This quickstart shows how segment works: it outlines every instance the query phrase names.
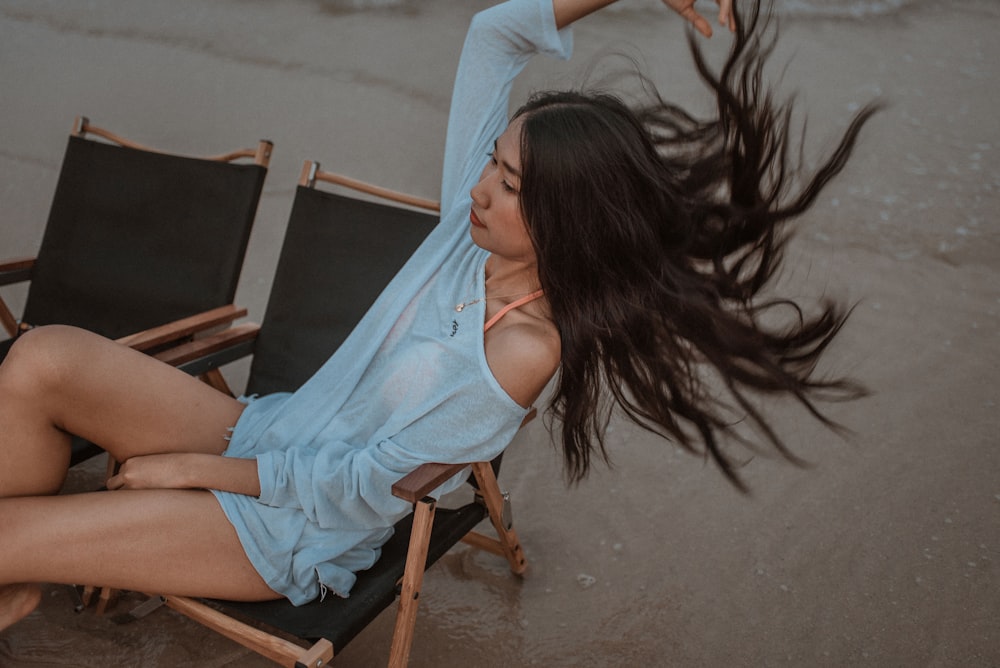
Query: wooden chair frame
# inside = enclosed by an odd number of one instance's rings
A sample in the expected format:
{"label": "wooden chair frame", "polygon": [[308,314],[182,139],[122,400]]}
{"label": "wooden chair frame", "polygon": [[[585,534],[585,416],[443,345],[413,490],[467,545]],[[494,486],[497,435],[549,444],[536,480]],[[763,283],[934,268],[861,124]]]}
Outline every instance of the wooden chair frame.
{"label": "wooden chair frame", "polygon": [[[87,117],[83,116],[75,117],[72,134],[81,137],[91,134],[118,145],[148,152],[165,154],[166,152],[129,140],[102,128],[92,125]],[[219,162],[231,162],[246,158],[252,158],[253,163],[263,167],[268,167],[274,144],[268,140],[260,140],[255,148],[240,149],[228,153],[209,156],[205,156],[201,159]]]}

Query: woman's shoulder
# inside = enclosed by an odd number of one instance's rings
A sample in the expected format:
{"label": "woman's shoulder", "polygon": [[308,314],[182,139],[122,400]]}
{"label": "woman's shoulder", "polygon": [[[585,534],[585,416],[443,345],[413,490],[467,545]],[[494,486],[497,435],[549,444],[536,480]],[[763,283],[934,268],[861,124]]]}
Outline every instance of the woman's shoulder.
{"label": "woman's shoulder", "polygon": [[492,372],[497,381],[510,397],[523,407],[531,406],[537,399],[559,367],[561,356],[561,342],[558,330],[553,322],[539,313],[526,310],[518,310],[507,315],[491,329],[486,338],[485,348],[486,358]]}

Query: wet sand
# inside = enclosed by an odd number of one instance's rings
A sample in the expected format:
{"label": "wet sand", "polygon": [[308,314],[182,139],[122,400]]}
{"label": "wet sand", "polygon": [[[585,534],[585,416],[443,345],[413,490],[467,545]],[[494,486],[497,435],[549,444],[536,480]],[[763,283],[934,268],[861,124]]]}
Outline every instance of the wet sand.
{"label": "wet sand", "polygon": [[[785,21],[776,63],[788,62],[784,83],[808,112],[812,146],[827,147],[854,108],[876,97],[890,104],[867,128],[854,160],[801,224],[781,281],[795,296],[829,294],[859,303],[824,370],[855,375],[874,391],[870,399],[831,407],[831,414],[854,431],[847,440],[829,433],[791,406],[773,406],[788,442],[812,466],[800,469],[762,453],[743,469],[754,495],[741,497],[707,464],[618,421],[610,434],[614,469],[598,468],[583,485],[567,489],[543,424],[538,420],[511,446],[502,475],[531,568],[522,580],[510,576],[499,559],[459,547],[428,573],[411,665],[556,666],[1000,666],[1000,420],[997,415],[1000,329],[1000,169],[996,82],[1000,73],[1000,11],[991,0],[961,0],[944,6],[917,3],[883,17],[858,20],[798,17]],[[482,3],[434,0],[379,10],[352,11],[333,1],[64,3],[45,0],[1,0],[0,5],[0,88],[3,92],[0,158],[0,257],[32,254],[39,243],[68,131],[78,113],[138,141],[178,152],[218,152],[269,137],[276,147],[237,298],[261,318],[298,172],[303,159],[395,188],[435,197],[451,80],[467,20]],[[164,609],[128,627],[70,609],[66,588],[50,587],[39,610],[0,636],[0,666],[264,666],[268,663]],[[665,96],[704,111],[708,105],[690,69],[678,22],[667,14],[629,8],[589,19],[578,26],[574,62],[534,62],[515,92],[574,83],[593,55],[608,50],[641,53]],[[384,664],[393,620],[386,613],[345,650],[340,666]],[[87,488],[98,468],[73,472],[71,486]],[[715,63],[729,45],[726,35],[706,45]],[[14,290],[11,302],[19,309],[24,293]],[[228,371],[237,386],[245,370]]]}

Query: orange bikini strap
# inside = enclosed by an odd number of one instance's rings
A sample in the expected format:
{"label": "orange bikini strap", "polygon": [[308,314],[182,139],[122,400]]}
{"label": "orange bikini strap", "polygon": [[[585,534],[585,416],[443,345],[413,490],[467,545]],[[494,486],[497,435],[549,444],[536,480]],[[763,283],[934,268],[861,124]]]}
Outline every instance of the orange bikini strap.
{"label": "orange bikini strap", "polygon": [[488,330],[505,315],[510,311],[539,298],[544,294],[544,290],[539,290],[516,300],[507,305],[486,322],[484,326],[484,333]]}

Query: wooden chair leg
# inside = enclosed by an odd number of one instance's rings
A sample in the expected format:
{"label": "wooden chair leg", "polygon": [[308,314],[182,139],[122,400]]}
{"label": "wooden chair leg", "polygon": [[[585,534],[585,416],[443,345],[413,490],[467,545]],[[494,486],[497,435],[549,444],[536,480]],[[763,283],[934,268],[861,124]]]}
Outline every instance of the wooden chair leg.
{"label": "wooden chair leg", "polygon": [[106,587],[97,587],[88,585],[83,587],[83,590],[80,596],[80,602],[74,606],[76,611],[79,612],[90,606],[95,600],[95,595],[97,596],[94,611],[96,615],[102,615],[108,610],[113,607],[117,599],[117,590]]}
{"label": "wooden chair leg", "polygon": [[212,369],[200,375],[201,380],[207,384],[220,391],[233,396],[233,393],[231,389],[219,369]]}
{"label": "wooden chair leg", "polygon": [[400,599],[388,664],[390,668],[403,668],[407,665],[412,643],[422,583],[427,557],[436,506],[434,498],[426,497],[416,504],[409,545],[401,589]]}
{"label": "wooden chair leg", "polygon": [[97,588],[91,585],[82,586],[81,600],[78,611],[84,609],[90,605],[97,590]]}
{"label": "wooden chair leg", "polygon": [[95,609],[95,614],[102,615],[109,610],[113,608],[117,600],[118,590],[108,587],[101,587]]}
{"label": "wooden chair leg", "polygon": [[0,322],[9,337],[14,337],[17,333],[17,321],[13,314],[8,307],[2,298],[0,298]]}
{"label": "wooden chair leg", "polygon": [[477,547],[499,553],[506,557],[514,574],[523,574],[528,567],[516,532],[504,518],[504,508],[505,500],[499,489],[495,474],[489,461],[472,464],[473,473],[476,478],[492,524],[497,533],[499,540],[494,540],[472,531],[462,540]]}

